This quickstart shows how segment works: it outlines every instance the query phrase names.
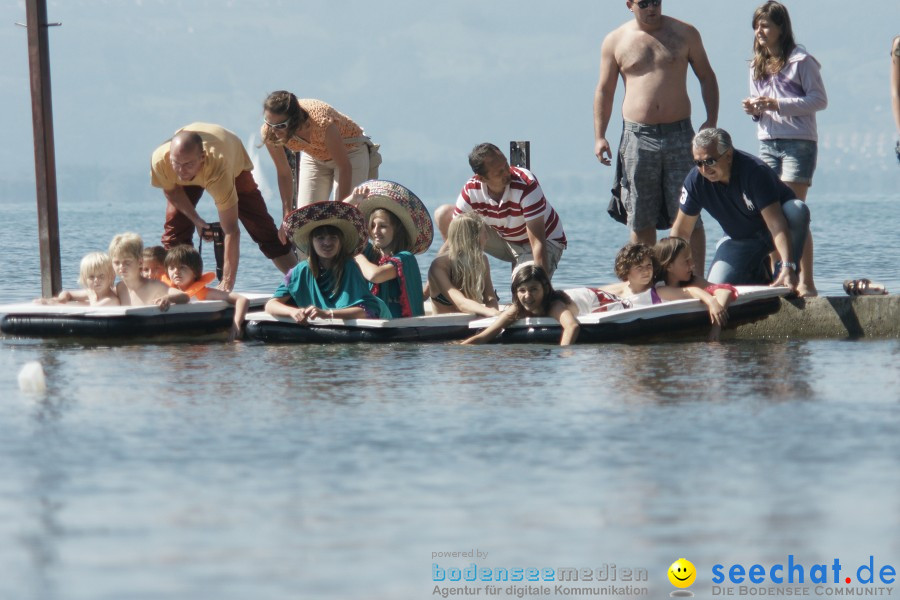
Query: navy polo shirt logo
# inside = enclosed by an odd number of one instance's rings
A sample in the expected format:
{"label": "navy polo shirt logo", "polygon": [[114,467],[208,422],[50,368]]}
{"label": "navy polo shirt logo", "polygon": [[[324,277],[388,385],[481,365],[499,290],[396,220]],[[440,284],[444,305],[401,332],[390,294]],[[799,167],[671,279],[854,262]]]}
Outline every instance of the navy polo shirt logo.
{"label": "navy polo shirt logo", "polygon": [[753,212],[754,210],[755,212],[755,206],[748,196],[744,193],[742,196],[745,203],[749,211]]}

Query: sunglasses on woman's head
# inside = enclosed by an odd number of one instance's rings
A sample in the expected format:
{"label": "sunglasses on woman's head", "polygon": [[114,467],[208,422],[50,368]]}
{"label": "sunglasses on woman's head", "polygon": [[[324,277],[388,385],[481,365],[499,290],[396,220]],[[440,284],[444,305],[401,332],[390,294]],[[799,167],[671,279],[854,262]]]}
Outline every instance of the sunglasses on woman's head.
{"label": "sunglasses on woman's head", "polygon": [[269,127],[276,130],[287,129],[289,122],[289,120],[284,121],[279,123],[271,123],[264,119],[265,124]]}

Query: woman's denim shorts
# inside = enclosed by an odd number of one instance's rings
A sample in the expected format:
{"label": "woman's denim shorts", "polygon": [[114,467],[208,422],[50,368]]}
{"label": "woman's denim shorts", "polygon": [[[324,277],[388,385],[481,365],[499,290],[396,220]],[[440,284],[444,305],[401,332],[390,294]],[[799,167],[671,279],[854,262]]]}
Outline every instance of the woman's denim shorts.
{"label": "woman's denim shorts", "polygon": [[782,181],[811,185],[817,161],[817,142],[807,140],[791,139],[760,140],[760,158],[777,173]]}

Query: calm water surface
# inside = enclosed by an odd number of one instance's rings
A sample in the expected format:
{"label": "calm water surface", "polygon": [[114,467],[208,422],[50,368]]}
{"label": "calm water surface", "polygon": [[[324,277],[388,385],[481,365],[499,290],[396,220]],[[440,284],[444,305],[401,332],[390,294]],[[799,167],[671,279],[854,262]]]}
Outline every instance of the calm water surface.
{"label": "calm water surface", "polygon": [[[784,562],[789,553],[804,561],[891,564],[900,567],[900,341],[790,341],[558,347],[524,346],[464,348],[450,345],[298,346],[247,344],[89,346],[5,339],[0,347],[0,598],[63,600],[190,598],[432,598],[432,562],[449,567],[599,567],[605,564],[648,569],[650,597],[665,597],[671,589],[664,571],[680,555],[690,559],[701,572],[693,591],[708,598],[712,564]],[[900,290],[895,251],[884,252],[896,203],[887,198],[821,198],[814,199],[818,283],[823,292],[835,294],[846,276],[868,276]],[[105,247],[113,231],[132,228],[153,241],[159,237],[162,206],[137,204],[128,224],[119,206],[84,200],[61,208],[65,285],[74,287],[80,255]],[[572,244],[556,279],[558,287],[612,280],[612,258],[625,233],[590,202],[557,203]],[[32,202],[0,205],[0,246],[4,251],[0,299],[21,300],[40,293]],[[244,236],[239,288],[270,291],[279,278]],[[31,359],[44,364],[50,389],[44,398],[20,394],[15,375]],[[433,551],[488,551],[487,559],[433,559]],[[494,279],[506,280],[499,264]]]}

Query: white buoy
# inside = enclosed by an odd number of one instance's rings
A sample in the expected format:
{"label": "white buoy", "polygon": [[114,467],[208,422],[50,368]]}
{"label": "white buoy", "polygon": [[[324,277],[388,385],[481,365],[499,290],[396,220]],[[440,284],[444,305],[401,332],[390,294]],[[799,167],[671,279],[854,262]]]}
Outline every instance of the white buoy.
{"label": "white buoy", "polygon": [[46,384],[45,375],[41,363],[36,361],[25,363],[18,374],[18,382],[20,390],[24,393],[37,395],[46,393]]}

